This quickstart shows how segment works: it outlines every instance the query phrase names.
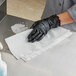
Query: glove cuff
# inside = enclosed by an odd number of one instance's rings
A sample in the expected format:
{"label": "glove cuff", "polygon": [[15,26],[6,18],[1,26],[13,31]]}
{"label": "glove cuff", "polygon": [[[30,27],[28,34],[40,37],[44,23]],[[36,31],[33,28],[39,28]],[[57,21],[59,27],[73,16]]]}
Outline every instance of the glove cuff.
{"label": "glove cuff", "polygon": [[60,24],[60,20],[58,16],[57,15],[53,15],[49,17],[48,20],[49,25],[50,29],[52,28],[56,28],[56,27],[60,26],[61,22]]}

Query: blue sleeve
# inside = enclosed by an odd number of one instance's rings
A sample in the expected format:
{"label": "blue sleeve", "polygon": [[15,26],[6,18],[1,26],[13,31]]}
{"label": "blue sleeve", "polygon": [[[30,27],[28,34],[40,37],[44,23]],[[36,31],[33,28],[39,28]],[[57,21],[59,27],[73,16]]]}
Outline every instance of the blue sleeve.
{"label": "blue sleeve", "polygon": [[68,10],[69,13],[75,21],[76,23],[76,4],[75,4],[70,8]]}

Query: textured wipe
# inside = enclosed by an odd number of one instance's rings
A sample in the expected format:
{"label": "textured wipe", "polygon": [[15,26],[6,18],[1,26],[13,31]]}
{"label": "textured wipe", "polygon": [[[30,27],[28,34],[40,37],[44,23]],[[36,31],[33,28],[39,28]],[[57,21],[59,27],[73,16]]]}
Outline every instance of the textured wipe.
{"label": "textured wipe", "polygon": [[61,27],[59,27],[54,29],[53,29],[49,31],[47,35],[40,41],[38,42],[30,43],[27,41],[27,37],[32,30],[33,29],[29,29],[23,32],[10,37],[5,39],[6,42],[10,50],[14,56],[18,59],[22,58],[23,60],[27,61],[32,59],[33,58],[34,58],[39,55],[43,53],[41,52],[47,51],[45,50],[50,49],[56,45],[63,40],[73,34],[68,30]]}
{"label": "textured wipe", "polygon": [[12,26],[11,27],[12,31],[16,34],[24,31],[28,29],[27,25],[21,24],[16,24]]}

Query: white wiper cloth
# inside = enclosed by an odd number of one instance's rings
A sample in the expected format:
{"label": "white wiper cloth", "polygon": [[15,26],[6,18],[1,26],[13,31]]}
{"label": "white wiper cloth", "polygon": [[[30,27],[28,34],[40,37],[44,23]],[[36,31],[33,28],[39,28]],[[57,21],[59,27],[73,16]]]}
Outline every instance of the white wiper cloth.
{"label": "white wiper cloth", "polygon": [[33,29],[29,29],[25,31],[10,37],[5,39],[6,42],[10,50],[14,56],[18,59],[20,59],[20,58],[24,60],[24,61],[28,61],[32,59],[33,58],[34,58],[39,55],[41,54],[48,49],[50,49],[62,41],[66,38],[72,35],[72,33],[68,30],[61,27],[60,27],[53,29],[49,31],[47,35],[40,41],[39,42],[29,43],[27,37],[32,30]]}

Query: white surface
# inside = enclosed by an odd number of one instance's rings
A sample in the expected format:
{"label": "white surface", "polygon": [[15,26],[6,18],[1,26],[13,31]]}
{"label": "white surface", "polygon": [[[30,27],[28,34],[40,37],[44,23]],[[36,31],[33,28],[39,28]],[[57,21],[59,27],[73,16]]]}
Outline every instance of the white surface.
{"label": "white surface", "polygon": [[18,33],[22,32],[28,29],[28,27],[26,25],[22,24],[13,24],[15,25],[11,26],[12,31],[17,34]]}
{"label": "white surface", "polygon": [[65,29],[61,27],[58,27],[58,28],[50,30],[48,33],[41,41],[33,43],[29,43],[27,40],[27,38],[28,34],[33,30],[28,30],[21,33],[15,35],[11,37],[5,39],[6,43],[7,43],[10,50],[17,59],[20,59],[21,58],[26,61],[31,60],[33,58],[34,58],[39,55],[43,53],[41,52],[47,51],[50,47],[50,49],[62,41],[66,38],[70,36],[72,33],[68,30]]}
{"label": "white surface", "polygon": [[8,76],[76,76],[76,32],[72,32],[72,36],[71,36],[60,43],[58,45],[54,46],[55,47],[51,49],[47,49],[49,50],[45,52],[41,55],[37,57],[26,63],[22,60],[18,59],[20,60],[15,59],[13,56],[13,55],[6,53],[2,53],[2,56],[3,60],[7,62],[8,68]]}

